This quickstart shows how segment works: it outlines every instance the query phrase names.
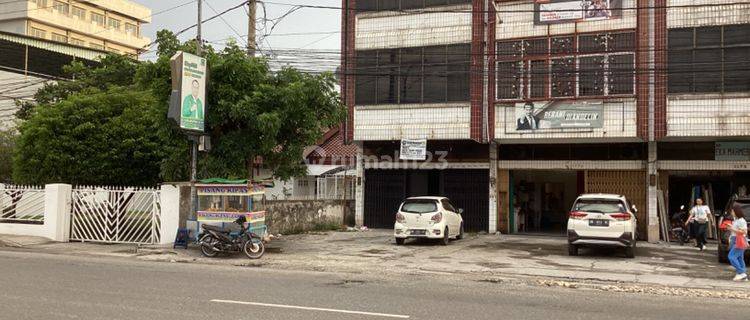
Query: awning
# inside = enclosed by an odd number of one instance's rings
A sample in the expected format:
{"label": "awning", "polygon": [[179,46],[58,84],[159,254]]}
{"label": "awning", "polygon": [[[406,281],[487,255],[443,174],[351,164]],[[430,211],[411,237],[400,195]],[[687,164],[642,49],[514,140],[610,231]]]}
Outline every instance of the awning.
{"label": "awning", "polygon": [[307,165],[308,176],[320,176],[325,174],[331,171],[339,170],[345,166],[337,165]]}

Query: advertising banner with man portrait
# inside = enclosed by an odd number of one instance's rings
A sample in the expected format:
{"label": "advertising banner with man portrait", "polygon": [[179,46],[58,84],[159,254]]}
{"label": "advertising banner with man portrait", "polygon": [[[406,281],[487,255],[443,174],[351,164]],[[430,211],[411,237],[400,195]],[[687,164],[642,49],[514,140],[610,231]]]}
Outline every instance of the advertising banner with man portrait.
{"label": "advertising banner with man portrait", "polygon": [[622,4],[623,0],[535,0],[534,24],[547,24],[566,23],[580,21],[603,20],[615,18],[620,18],[622,15]]}
{"label": "advertising banner with man portrait", "polygon": [[205,99],[206,59],[189,53],[182,53],[182,64],[181,95],[180,99],[181,105],[181,111],[180,126],[182,129],[196,131],[204,131],[206,103]]}
{"label": "advertising banner with man portrait", "polygon": [[529,132],[549,130],[582,129],[602,128],[604,123],[603,119],[604,107],[601,101],[596,102],[572,101],[552,101],[548,102],[531,102],[519,103],[515,105],[515,125],[512,129],[516,131],[525,133]]}

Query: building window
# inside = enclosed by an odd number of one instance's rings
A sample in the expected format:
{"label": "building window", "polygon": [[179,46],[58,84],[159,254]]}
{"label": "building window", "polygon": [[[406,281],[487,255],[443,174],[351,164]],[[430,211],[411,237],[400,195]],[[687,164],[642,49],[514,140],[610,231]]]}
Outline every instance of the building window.
{"label": "building window", "polygon": [[93,12],[91,12],[91,21],[101,26],[104,26],[105,24],[105,16],[101,14]]}
{"label": "building window", "polygon": [[108,20],[108,26],[113,29],[118,30],[120,29],[121,20],[110,18]]}
{"label": "building window", "polygon": [[44,30],[32,27],[30,29],[30,35],[34,37],[41,38],[46,38],[46,33]]}
{"label": "building window", "polygon": [[470,4],[472,0],[359,0],[357,3],[357,11],[387,11],[400,10],[421,9],[430,7],[460,4]]}
{"label": "building window", "polygon": [[54,7],[53,5],[54,10],[61,14],[68,15],[69,13],[69,4],[61,1],[54,1]]}
{"label": "building window", "polygon": [[52,33],[51,38],[51,40],[58,42],[67,43],[68,41],[68,37],[65,35],[54,33]]}
{"label": "building window", "polygon": [[690,28],[670,29],[668,36],[668,93],[704,93],[743,92],[750,91],[750,70],[746,67],[750,62],[750,24]]}
{"label": "building window", "polygon": [[357,51],[356,90],[356,105],[384,104],[433,103],[440,103],[469,100],[470,50],[470,45],[466,44],[456,45],[379,50]]}
{"label": "building window", "polygon": [[70,38],[70,44],[78,46],[85,46],[85,42],[83,40],[74,38]]}
{"label": "building window", "polygon": [[120,51],[116,49],[112,48],[108,48],[107,51],[117,54],[120,54]]}
{"label": "building window", "polygon": [[82,8],[74,6],[72,8],[72,15],[77,18],[83,20],[85,20],[86,16],[86,10]]}
{"label": "building window", "polygon": [[588,34],[576,36],[559,36],[497,42],[497,98],[503,100],[547,99],[555,98],[596,97],[634,94],[635,56],[635,38],[632,32]]}
{"label": "building window", "polygon": [[104,50],[104,46],[100,44],[94,43],[90,43],[89,46],[94,49],[100,50]]}
{"label": "building window", "polygon": [[49,8],[48,5],[48,0],[36,0],[31,2],[36,2],[37,8],[43,9],[41,8]]}
{"label": "building window", "polygon": [[129,23],[125,23],[125,32],[131,34],[135,36],[138,36],[138,29],[137,25]]}

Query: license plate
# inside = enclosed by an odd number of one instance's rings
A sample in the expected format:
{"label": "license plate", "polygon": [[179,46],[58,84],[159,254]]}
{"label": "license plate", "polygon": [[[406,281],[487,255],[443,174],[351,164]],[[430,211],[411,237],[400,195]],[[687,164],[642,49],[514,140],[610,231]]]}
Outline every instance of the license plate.
{"label": "license plate", "polygon": [[424,230],[410,230],[410,234],[413,235],[425,235],[426,231]]}
{"label": "license plate", "polygon": [[593,220],[589,220],[589,226],[600,227],[608,227],[609,225],[609,220],[605,220],[591,219]]}

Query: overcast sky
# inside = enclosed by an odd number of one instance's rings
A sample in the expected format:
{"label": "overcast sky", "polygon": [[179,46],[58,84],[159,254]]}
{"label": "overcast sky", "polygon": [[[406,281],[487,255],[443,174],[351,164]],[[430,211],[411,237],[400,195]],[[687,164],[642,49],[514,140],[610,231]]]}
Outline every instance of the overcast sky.
{"label": "overcast sky", "polygon": [[[301,68],[311,70],[319,70],[335,68],[336,63],[331,61],[337,55],[331,51],[340,50],[340,11],[332,9],[300,8],[279,21],[271,34],[261,44],[261,52],[281,63],[292,63]],[[154,40],[157,30],[168,29],[176,32],[192,25],[197,21],[197,2],[163,13],[158,12],[189,2],[191,0],[132,0],[151,8],[153,15],[151,23],[143,26],[142,34]],[[247,5],[223,15],[224,20],[217,18],[203,25],[203,37],[210,45],[219,48],[230,38],[243,38],[237,42],[244,47],[248,26]],[[270,0],[265,4],[268,19],[275,19],[287,13],[295,4],[340,7],[341,0]],[[243,0],[203,0],[203,18],[205,19],[243,2]],[[184,40],[195,37],[196,32],[194,28],[180,35],[180,39]],[[263,18],[263,9],[258,3],[258,19]],[[151,53],[140,57],[144,59],[152,59],[155,54]],[[269,29],[273,22],[269,22],[265,24]],[[300,35],[288,35],[291,33],[304,33]],[[265,25],[259,22],[258,29]],[[258,33],[259,37],[264,31],[260,30]],[[290,53],[289,49],[297,49]]]}

